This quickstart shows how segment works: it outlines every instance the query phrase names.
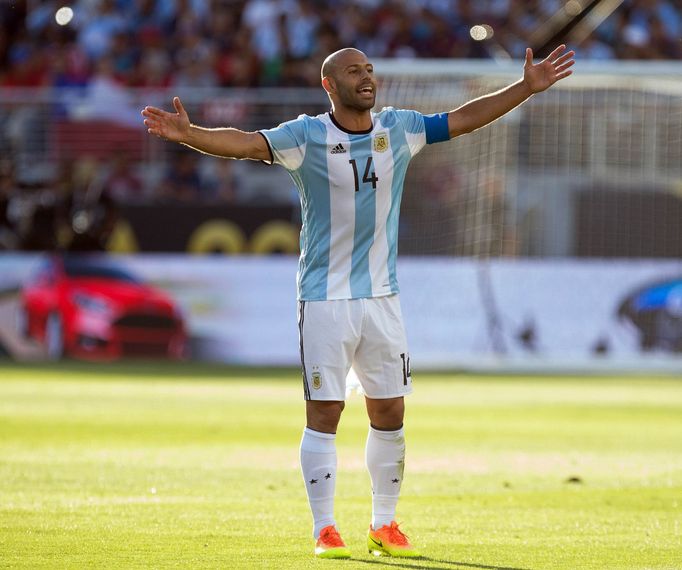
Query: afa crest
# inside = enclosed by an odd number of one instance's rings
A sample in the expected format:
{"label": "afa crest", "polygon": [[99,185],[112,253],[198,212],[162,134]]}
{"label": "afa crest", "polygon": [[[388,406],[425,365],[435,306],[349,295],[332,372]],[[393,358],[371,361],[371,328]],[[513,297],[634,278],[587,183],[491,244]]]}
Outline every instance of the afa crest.
{"label": "afa crest", "polygon": [[381,132],[376,135],[373,140],[373,150],[376,152],[385,152],[388,148],[389,144],[388,138],[388,134],[385,132]]}
{"label": "afa crest", "polygon": [[313,372],[311,376],[312,380],[313,388],[317,390],[321,388],[321,374],[318,372]]}

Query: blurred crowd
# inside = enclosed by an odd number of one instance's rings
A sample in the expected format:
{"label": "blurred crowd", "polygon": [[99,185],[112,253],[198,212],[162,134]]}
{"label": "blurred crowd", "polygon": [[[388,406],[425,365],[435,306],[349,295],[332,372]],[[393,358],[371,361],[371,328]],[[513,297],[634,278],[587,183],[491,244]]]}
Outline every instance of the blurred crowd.
{"label": "blurred crowd", "polygon": [[[372,58],[521,58],[527,45],[536,45],[538,30],[546,29],[559,13],[577,5],[575,0],[72,0],[0,0],[0,95],[22,92],[12,88],[49,88],[50,118],[112,120],[133,133],[142,134],[138,107],[129,101],[130,87],[152,90],[170,88],[176,93],[199,87],[319,86],[319,68],[325,56],[344,46],[356,46]],[[0,249],[51,249],[59,245],[77,249],[101,249],[121,205],[141,203],[168,204],[208,204],[271,203],[271,196],[249,194],[245,189],[267,170],[241,162],[208,160],[191,151],[175,150],[171,158],[151,167],[140,160],[141,152],[115,141],[116,152],[66,152],[66,145],[45,128],[45,111],[23,104],[20,96],[9,105],[0,104]],[[682,55],[682,0],[625,0],[592,34],[573,47],[581,59],[679,59]],[[100,137],[85,133],[85,150],[93,151]],[[291,183],[262,178],[261,187],[272,188]],[[71,111],[57,104],[59,94],[70,95]],[[486,38],[476,40],[471,28],[485,25]],[[35,156],[50,157],[47,171],[36,163]],[[295,194],[277,194],[285,203],[295,202]],[[62,157],[48,156],[48,149],[62,148]]]}
{"label": "blurred crowd", "polygon": [[[533,34],[570,3],[565,0],[73,0],[73,17],[64,25],[56,24],[55,13],[68,0],[13,0],[0,3],[0,86],[86,86],[103,66],[112,70],[119,83],[137,87],[319,85],[319,64],[327,54],[344,46],[354,45],[373,57],[466,58],[521,57]],[[626,0],[591,36],[575,47],[580,57],[604,59],[675,59],[681,57],[681,0]],[[478,42],[471,37],[471,27],[484,24],[492,28],[493,36]]]}
{"label": "blurred crowd", "polygon": [[[202,161],[198,153],[178,146],[162,169],[160,179],[155,184],[149,184],[124,148],[106,159],[98,159],[87,155],[59,161],[51,171],[51,176],[34,178],[19,175],[14,160],[0,156],[0,250],[17,250],[40,251],[59,249],[73,251],[100,251],[104,249],[125,207],[140,205],[167,206],[181,211],[189,205],[249,205],[277,204],[277,199],[238,195],[240,174],[234,172],[236,162],[225,160]],[[281,189],[290,185],[286,182],[275,185],[280,191],[279,202],[283,204],[293,203],[289,194]]]}

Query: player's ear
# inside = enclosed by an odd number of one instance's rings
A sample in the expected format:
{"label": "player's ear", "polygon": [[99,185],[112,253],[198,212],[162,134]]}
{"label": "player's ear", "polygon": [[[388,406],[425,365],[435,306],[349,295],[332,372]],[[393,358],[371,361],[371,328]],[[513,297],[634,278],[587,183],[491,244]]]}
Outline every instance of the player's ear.
{"label": "player's ear", "polygon": [[333,82],[333,79],[329,76],[325,76],[322,80],[321,82],[323,87],[327,93],[333,93],[335,90],[335,86]]}

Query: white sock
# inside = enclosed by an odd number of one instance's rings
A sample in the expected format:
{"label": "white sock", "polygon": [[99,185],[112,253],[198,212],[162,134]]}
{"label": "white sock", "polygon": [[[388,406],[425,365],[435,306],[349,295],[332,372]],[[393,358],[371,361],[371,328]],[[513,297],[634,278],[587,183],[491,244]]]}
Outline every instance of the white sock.
{"label": "white sock", "polygon": [[334,512],[334,500],[337,463],[335,440],[336,435],[316,431],[306,427],[303,432],[300,449],[300,457],[301,467],[313,518],[313,536],[317,540],[322,529],[329,525],[335,525]]}
{"label": "white sock", "polygon": [[375,530],[395,520],[396,509],[403,477],[405,454],[405,444],[403,427],[395,431],[386,431],[378,430],[370,426],[366,446],[366,463],[372,483],[372,526]]}

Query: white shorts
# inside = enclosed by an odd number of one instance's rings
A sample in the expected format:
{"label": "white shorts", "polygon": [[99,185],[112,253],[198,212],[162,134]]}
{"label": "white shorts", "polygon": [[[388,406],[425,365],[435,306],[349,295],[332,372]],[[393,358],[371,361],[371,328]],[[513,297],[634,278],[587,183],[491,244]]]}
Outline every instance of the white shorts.
{"label": "white shorts", "polygon": [[352,365],[367,397],[375,399],[385,399],[403,396],[412,392],[412,386],[409,357],[398,294],[375,298],[321,301],[299,301],[299,335],[305,400],[344,401],[346,393],[346,379]]}

